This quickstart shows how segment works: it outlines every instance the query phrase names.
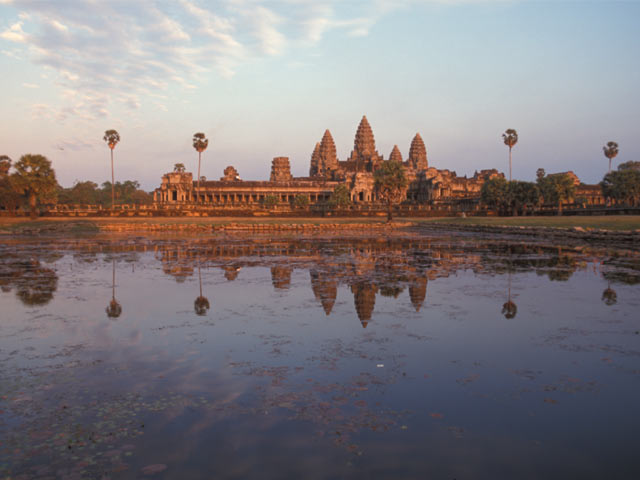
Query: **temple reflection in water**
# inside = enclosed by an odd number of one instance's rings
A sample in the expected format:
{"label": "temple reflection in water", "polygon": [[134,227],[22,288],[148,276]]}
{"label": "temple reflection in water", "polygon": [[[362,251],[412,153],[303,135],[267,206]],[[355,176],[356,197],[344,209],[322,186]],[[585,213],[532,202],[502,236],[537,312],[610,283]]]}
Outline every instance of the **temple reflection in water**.
{"label": "temple reflection in water", "polygon": [[[244,268],[265,267],[269,269],[274,290],[285,292],[291,287],[295,270],[307,270],[312,293],[326,315],[332,315],[341,285],[353,296],[353,309],[364,328],[372,321],[378,296],[396,299],[400,302],[408,302],[417,313],[429,302],[427,294],[429,282],[466,270],[483,275],[506,275],[505,298],[496,307],[507,318],[515,318],[517,311],[517,288],[512,288],[512,276],[523,272],[534,271],[552,281],[566,281],[578,270],[586,270],[592,264],[595,274],[604,277],[602,301],[608,305],[614,305],[618,299],[612,283],[640,284],[637,255],[607,257],[606,251],[585,253],[584,249],[541,245],[511,244],[505,242],[485,241],[462,242],[444,237],[432,238],[405,236],[377,238],[253,238],[239,237],[180,239],[139,239],[135,242],[128,238],[101,237],[93,240],[79,239],[51,242],[50,254],[34,256],[28,248],[17,243],[13,246],[18,253],[4,253],[0,258],[0,286],[5,293],[15,288],[16,296],[27,306],[44,305],[52,299],[57,287],[58,277],[54,262],[70,250],[75,262],[92,263],[101,255],[112,264],[111,293],[106,311],[109,318],[119,318],[123,307],[116,299],[116,265],[122,261],[134,264],[141,254],[152,254],[161,265],[162,272],[181,283],[197,274],[200,286],[192,308],[199,315],[207,315],[211,310],[210,297],[215,302],[215,289],[204,296],[202,289],[202,274],[219,268],[227,282],[236,280]],[[23,256],[19,253],[21,248],[27,248]]]}

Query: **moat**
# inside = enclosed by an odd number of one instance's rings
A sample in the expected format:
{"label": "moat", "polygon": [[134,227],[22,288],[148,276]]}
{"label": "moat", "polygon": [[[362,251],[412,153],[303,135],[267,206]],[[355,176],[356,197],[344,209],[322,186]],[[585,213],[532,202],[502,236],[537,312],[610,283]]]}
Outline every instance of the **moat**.
{"label": "moat", "polygon": [[132,478],[196,479],[223,478],[639,478],[640,468],[637,461],[640,391],[640,254],[634,250],[602,246],[563,245],[513,238],[484,238],[458,232],[405,232],[293,234],[96,235],[0,238],[0,478]]}

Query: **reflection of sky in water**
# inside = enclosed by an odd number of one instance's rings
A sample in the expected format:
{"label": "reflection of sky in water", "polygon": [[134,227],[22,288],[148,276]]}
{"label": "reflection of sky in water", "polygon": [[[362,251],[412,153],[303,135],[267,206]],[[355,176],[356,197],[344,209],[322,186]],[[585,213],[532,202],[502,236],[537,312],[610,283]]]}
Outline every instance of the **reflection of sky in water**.
{"label": "reflection of sky in water", "polygon": [[[376,241],[241,242],[238,249],[200,241],[150,241],[132,254],[131,240],[1,246],[2,274],[0,349],[0,434],[9,441],[0,450],[1,474],[62,475],[92,476],[105,473],[115,478],[137,478],[152,464],[163,478],[261,477],[298,478],[384,477],[393,478],[630,478],[640,473],[636,463],[640,362],[636,256],[616,258],[607,252],[512,247],[438,239],[397,239],[387,243]],[[26,305],[18,294],[26,264],[33,274],[53,269],[58,277],[46,300]],[[123,311],[117,318],[109,318],[105,310],[112,298],[112,262],[116,268],[115,296]],[[211,306],[196,316],[193,303],[200,294],[197,265],[201,264],[202,292]],[[502,313],[510,284],[517,315],[509,320]],[[616,294],[616,304],[606,305],[601,296],[609,284]],[[60,255],[43,257],[44,246]]]}

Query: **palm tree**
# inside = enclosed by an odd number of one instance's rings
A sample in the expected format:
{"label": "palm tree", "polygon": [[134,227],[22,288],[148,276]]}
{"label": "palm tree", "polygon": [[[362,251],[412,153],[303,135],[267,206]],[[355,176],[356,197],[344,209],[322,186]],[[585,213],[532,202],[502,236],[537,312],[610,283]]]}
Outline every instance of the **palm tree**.
{"label": "palm tree", "polygon": [[617,143],[612,141],[609,141],[606,146],[603,147],[604,154],[609,160],[609,166],[608,173],[611,173],[611,163],[612,159],[616,157],[619,152]]}
{"label": "palm tree", "polygon": [[203,151],[207,149],[208,143],[208,139],[206,139],[205,134],[200,132],[194,134],[193,139],[193,147],[195,148],[199,155],[197,181],[197,185],[196,198],[197,200],[199,194],[200,178],[201,155]]}
{"label": "palm tree", "polygon": [[504,143],[509,147],[509,181],[513,180],[511,172],[512,168],[512,149],[518,141],[518,135],[515,129],[507,129],[503,135],[502,135]]}
{"label": "palm tree", "polygon": [[112,202],[111,207],[113,210],[115,202],[114,177],[113,155],[113,151],[115,147],[120,140],[120,136],[116,130],[111,129],[106,131],[105,132],[103,139],[108,145],[111,151],[111,166],[112,180],[111,184],[112,190]]}

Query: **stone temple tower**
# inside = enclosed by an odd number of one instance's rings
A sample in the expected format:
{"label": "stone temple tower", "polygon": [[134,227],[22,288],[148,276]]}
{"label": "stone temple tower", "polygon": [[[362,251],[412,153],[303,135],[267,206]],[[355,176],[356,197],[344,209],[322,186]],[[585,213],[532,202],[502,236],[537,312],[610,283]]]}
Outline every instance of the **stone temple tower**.
{"label": "stone temple tower", "polygon": [[416,170],[426,170],[428,167],[427,154],[425,145],[419,133],[416,134],[411,143],[408,161],[410,167]]}
{"label": "stone temple tower", "polygon": [[394,145],[394,146],[390,155],[389,160],[390,161],[394,161],[400,163],[402,163],[402,155],[397,145]]}
{"label": "stone temple tower", "polygon": [[318,163],[318,175],[324,177],[330,176],[331,172],[338,168],[338,161],[335,143],[329,130],[327,129],[324,134],[319,146]]}
{"label": "stone temple tower", "polygon": [[318,142],[315,146],[314,150],[311,156],[311,158],[309,174],[310,178],[318,175],[319,165],[319,155],[320,143]]}
{"label": "stone temple tower", "polygon": [[369,171],[374,171],[382,160],[382,156],[380,156],[376,150],[374,136],[370,125],[365,115],[363,116],[357,130],[354,142],[354,148],[349,159],[356,162],[359,170],[363,167]]}

